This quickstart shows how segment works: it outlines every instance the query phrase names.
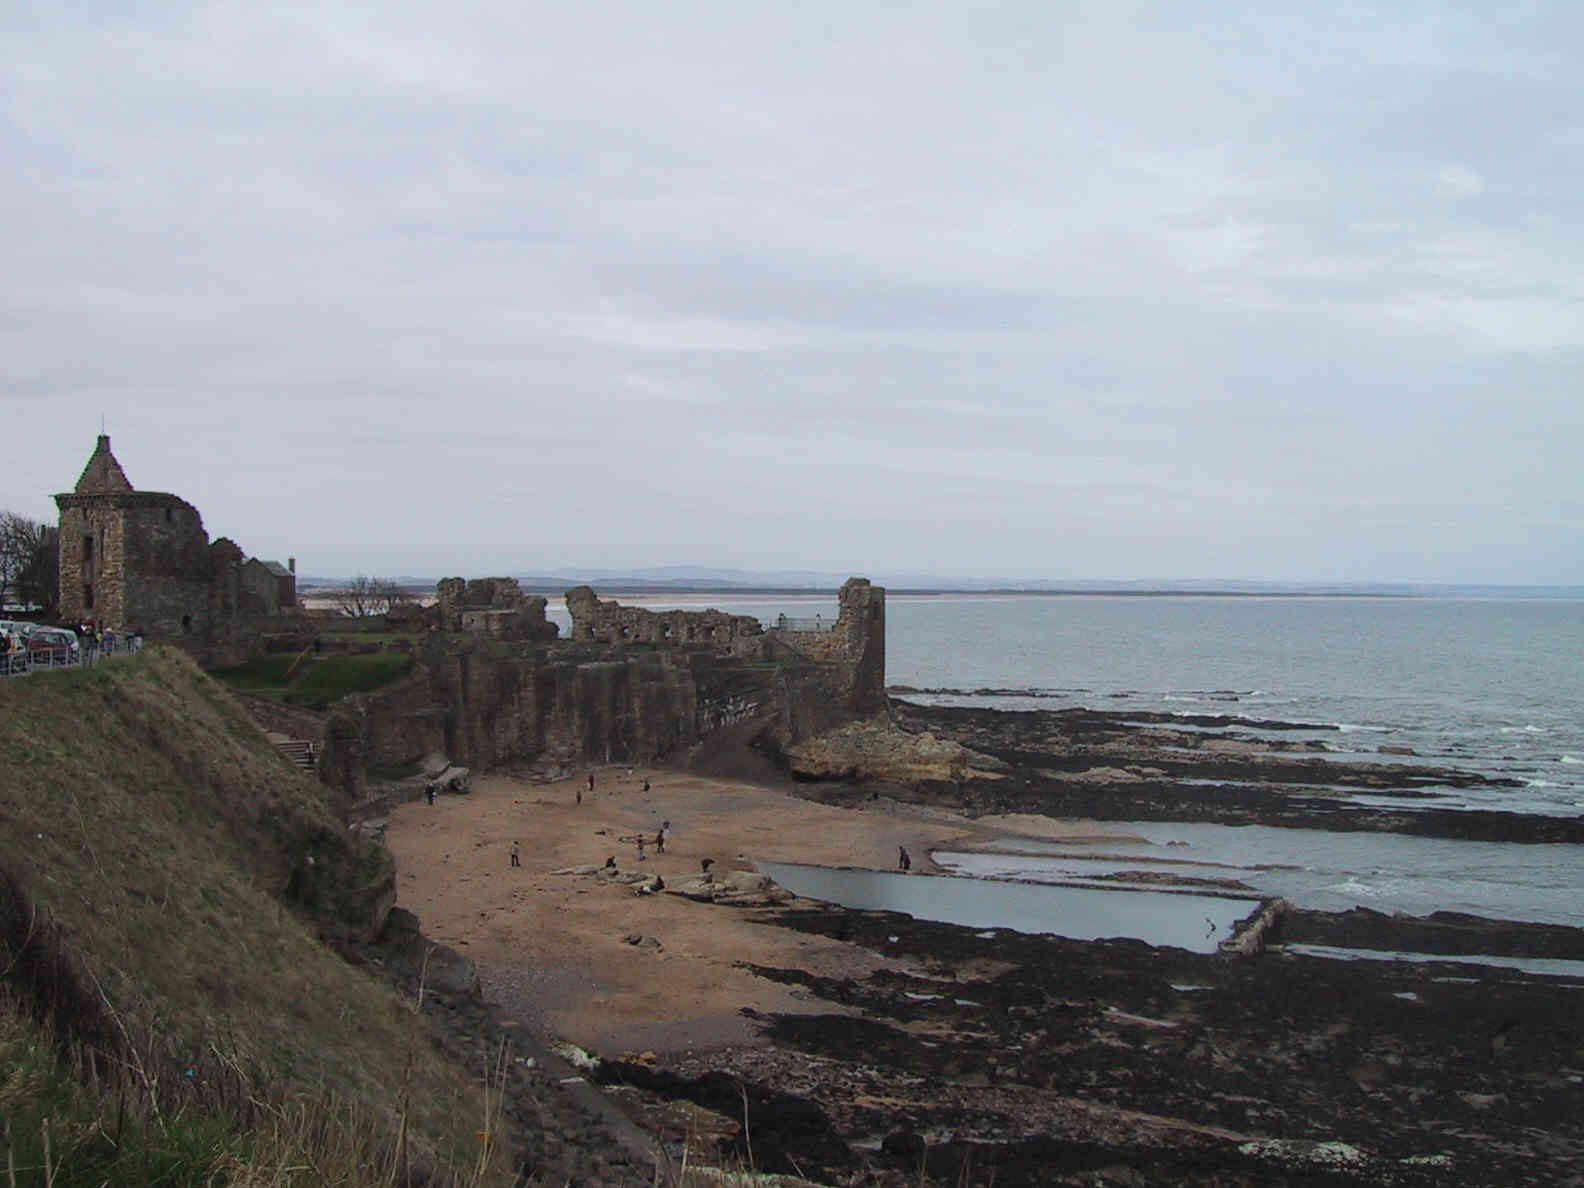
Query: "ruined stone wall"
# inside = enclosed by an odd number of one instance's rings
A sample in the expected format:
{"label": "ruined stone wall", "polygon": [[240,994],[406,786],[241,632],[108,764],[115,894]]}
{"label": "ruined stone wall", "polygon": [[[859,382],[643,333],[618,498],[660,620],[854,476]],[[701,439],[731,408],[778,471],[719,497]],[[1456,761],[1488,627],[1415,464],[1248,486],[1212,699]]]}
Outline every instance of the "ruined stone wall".
{"label": "ruined stone wall", "polygon": [[[124,589],[121,627],[140,628],[151,635],[172,636],[202,632],[210,614],[211,559],[208,539],[198,510],[175,496],[152,493],[136,493],[137,504],[121,510],[121,561]],[[225,601],[232,602],[229,589]]]}
{"label": "ruined stone wall", "polygon": [[717,687],[713,657],[653,654],[620,658],[585,657],[562,651],[525,656],[484,639],[468,638],[445,645],[441,655],[426,655],[447,712],[446,753],[459,762],[485,768],[505,762],[542,760],[563,763],[648,760],[690,744],[715,725],[700,714],[701,690]]}
{"label": "ruined stone wall", "polygon": [[771,737],[784,747],[847,722],[889,715],[889,703],[885,690],[885,589],[855,577],[844,584],[839,593],[840,610],[836,625],[829,633],[773,629],[768,632],[780,664],[777,711]]}
{"label": "ruined stone wall", "polygon": [[187,615],[189,631],[205,617],[209,602],[210,562],[207,537],[197,510],[175,496],[154,492],[117,492],[106,495],[59,495],[61,536],[60,567],[63,618],[73,622],[90,618],[104,625],[162,635],[178,634]]}
{"label": "ruined stone wall", "polygon": [[571,637],[574,641],[596,642],[614,645],[642,643],[665,647],[704,643],[729,650],[739,640],[763,635],[763,628],[758,619],[752,616],[727,614],[716,610],[692,611],[653,611],[643,607],[625,606],[612,600],[600,600],[589,586],[580,586],[566,592],[565,601],[573,621]]}
{"label": "ruined stone wall", "polygon": [[326,724],[321,778],[359,796],[365,768],[400,768],[435,752],[473,768],[574,766],[590,763],[648,761],[686,749],[720,728],[770,713],[776,697],[774,668],[749,665],[707,652],[645,653],[617,657],[579,648],[524,648],[477,635],[433,636],[420,651],[421,672],[395,686],[346,699],[333,710]]}
{"label": "ruined stone wall", "polygon": [[[375,693],[349,698],[334,710],[326,724],[321,779],[360,795],[363,767],[400,768],[435,752],[478,770],[506,766],[565,767],[607,762],[638,762],[681,753],[719,730],[750,720],[764,720],[770,742],[787,745],[844,723],[888,712],[884,689],[884,591],[859,578],[843,586],[837,629],[828,633],[745,633],[722,645],[633,648],[596,643],[533,644],[501,640],[480,632],[433,632],[419,643],[419,670],[405,681]],[[818,635],[805,652],[779,637]]]}
{"label": "ruined stone wall", "polygon": [[443,630],[477,632],[509,640],[549,641],[558,638],[559,628],[546,618],[547,601],[541,596],[524,596],[516,579],[499,577],[467,580],[455,577],[440,580],[436,588],[437,621]]}
{"label": "ruined stone wall", "polygon": [[[281,599],[283,580],[279,578],[260,560],[253,558],[243,562],[241,577],[243,613],[253,616],[273,616],[278,614],[282,606]],[[285,605],[292,605],[289,600]]]}
{"label": "ruined stone wall", "polygon": [[63,620],[76,624],[102,615],[118,621],[124,618],[121,573],[121,537],[119,512],[102,499],[83,497],[61,508],[59,527],[60,614]]}
{"label": "ruined stone wall", "polygon": [[206,666],[240,663],[262,646],[262,632],[254,621],[295,600],[295,576],[273,574],[261,561],[246,562],[240,548],[224,538],[210,544],[198,509],[173,494],[135,490],[111,451],[109,436],[102,434],[73,491],[55,496],[60,515],[59,577],[61,584],[61,618],[72,623],[91,620],[99,626],[134,632],[177,644]]}

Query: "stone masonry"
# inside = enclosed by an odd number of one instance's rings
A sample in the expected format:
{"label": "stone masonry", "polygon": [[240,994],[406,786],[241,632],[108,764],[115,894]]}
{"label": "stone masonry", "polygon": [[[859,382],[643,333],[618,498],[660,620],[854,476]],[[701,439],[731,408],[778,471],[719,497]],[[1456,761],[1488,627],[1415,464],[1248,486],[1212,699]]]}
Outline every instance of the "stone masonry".
{"label": "stone masonry", "polygon": [[838,724],[886,716],[884,589],[858,577],[843,584],[837,621],[831,631],[765,630],[756,618],[713,612],[655,612],[598,599],[587,586],[568,591],[566,600],[574,621],[571,640],[514,638],[468,621],[470,615],[505,615],[521,596],[510,579],[446,580],[439,584],[440,630],[428,633],[420,648],[417,670],[401,683],[338,703],[326,725],[321,778],[354,797],[361,795],[364,768],[401,768],[436,752],[473,768],[563,769],[584,763],[679,758],[722,729],[755,723],[766,747],[783,749]]}
{"label": "stone masonry", "polygon": [[558,638],[559,628],[546,619],[547,600],[541,596],[524,596],[516,579],[501,577],[466,580],[453,576],[437,583],[437,621],[442,630],[475,632],[509,640],[548,641]]}
{"label": "stone masonry", "polygon": [[764,630],[757,617],[742,615],[730,615],[716,610],[694,611],[655,611],[599,599],[591,587],[584,585],[566,591],[565,602],[573,621],[571,637],[574,641],[596,642],[614,645],[642,643],[661,647],[700,644],[729,648],[738,640],[762,635]]}
{"label": "stone masonry", "polygon": [[237,656],[249,615],[276,615],[295,603],[294,576],[274,563],[248,562],[237,544],[222,537],[210,543],[199,510],[174,494],[135,490],[112,453],[108,436],[102,434],[73,491],[55,496],[59,512],[59,567],[62,620],[83,622],[175,640],[206,662]]}

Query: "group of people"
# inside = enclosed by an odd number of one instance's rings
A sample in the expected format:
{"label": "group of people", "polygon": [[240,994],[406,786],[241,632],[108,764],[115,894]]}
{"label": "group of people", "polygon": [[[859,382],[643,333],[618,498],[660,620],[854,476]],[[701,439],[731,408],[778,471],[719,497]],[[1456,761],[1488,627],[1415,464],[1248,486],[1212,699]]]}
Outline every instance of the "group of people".
{"label": "group of people", "polygon": [[127,632],[109,628],[97,628],[92,624],[86,624],[78,629],[79,640],[83,663],[91,663],[101,655],[107,655],[119,652],[133,652],[141,650],[143,640],[141,631]]}

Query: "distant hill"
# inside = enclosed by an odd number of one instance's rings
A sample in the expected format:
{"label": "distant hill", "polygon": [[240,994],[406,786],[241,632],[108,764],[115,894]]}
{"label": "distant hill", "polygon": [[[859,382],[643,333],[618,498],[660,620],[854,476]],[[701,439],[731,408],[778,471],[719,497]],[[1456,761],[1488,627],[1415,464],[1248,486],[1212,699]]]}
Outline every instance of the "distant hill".
{"label": "distant hill", "polygon": [[[895,593],[924,593],[1171,594],[1367,596],[1384,597],[1584,599],[1584,586],[1361,582],[1287,582],[1216,579],[1080,579],[944,577],[913,573],[859,572]],[[514,571],[503,575],[516,578],[525,590],[557,595],[576,585],[587,584],[607,592],[698,593],[759,592],[774,593],[830,593],[854,573],[790,570],[765,571],[681,565],[623,569],[566,567],[548,571]],[[432,590],[437,579],[403,574],[393,580],[408,590]],[[298,577],[300,590],[344,585],[346,578]]]}

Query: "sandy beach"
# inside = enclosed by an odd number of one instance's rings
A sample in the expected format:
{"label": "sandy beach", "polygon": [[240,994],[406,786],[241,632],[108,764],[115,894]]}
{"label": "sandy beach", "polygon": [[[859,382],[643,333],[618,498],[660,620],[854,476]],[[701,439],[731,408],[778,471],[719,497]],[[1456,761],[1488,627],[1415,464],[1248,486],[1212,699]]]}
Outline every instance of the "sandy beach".
{"label": "sandy beach", "polygon": [[[755,923],[753,910],[699,903],[674,895],[638,896],[630,886],[555,871],[615,858],[621,870],[660,875],[673,887],[698,874],[701,858],[714,858],[716,873],[753,869],[759,860],[894,870],[899,844],[909,849],[915,871],[929,871],[928,850],[951,843],[969,844],[1012,833],[1088,841],[1116,836],[1091,823],[1011,820],[977,824],[954,814],[881,800],[848,810],[806,801],[786,792],[664,769],[596,768],[594,793],[576,801],[587,774],[547,786],[495,775],[478,778],[471,793],[402,805],[391,815],[387,839],[398,865],[399,903],[419,916],[426,934],[470,956],[478,965],[486,994],[510,1013],[609,1058],[628,1052],[698,1051],[754,1041],[754,1030],[740,1010],[794,1013],[810,1008],[805,992],[765,981],[734,963],[799,967],[834,977],[864,977],[887,962],[864,949]],[[630,839],[641,832],[649,840],[666,819],[671,822],[664,855],[648,846],[642,863]],[[509,864],[513,841],[520,846],[521,867]]]}

